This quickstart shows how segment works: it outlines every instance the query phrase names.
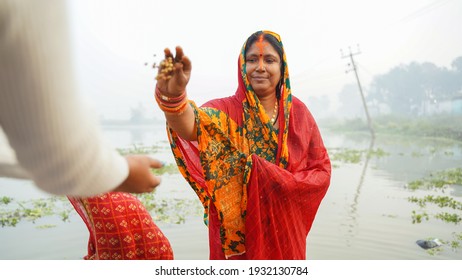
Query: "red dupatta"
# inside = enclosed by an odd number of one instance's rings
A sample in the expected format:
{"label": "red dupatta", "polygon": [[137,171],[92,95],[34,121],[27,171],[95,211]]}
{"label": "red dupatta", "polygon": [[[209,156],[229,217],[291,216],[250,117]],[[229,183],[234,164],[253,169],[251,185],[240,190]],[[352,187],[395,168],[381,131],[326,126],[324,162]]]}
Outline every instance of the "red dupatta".
{"label": "red dupatta", "polygon": [[[168,130],[172,149],[180,171],[195,191],[204,206],[205,220],[209,227],[210,259],[232,258],[245,259],[306,259],[306,238],[313,222],[318,208],[329,186],[331,171],[330,161],[315,121],[306,106],[291,94],[289,77],[285,54],[283,55],[284,77],[279,104],[279,131],[274,128],[250,85],[246,75],[244,45],[239,58],[238,88],[234,96],[209,101],[200,108],[191,102],[195,112],[198,142],[189,142],[182,139],[172,130]],[[282,46],[279,35],[266,31],[276,37]]]}

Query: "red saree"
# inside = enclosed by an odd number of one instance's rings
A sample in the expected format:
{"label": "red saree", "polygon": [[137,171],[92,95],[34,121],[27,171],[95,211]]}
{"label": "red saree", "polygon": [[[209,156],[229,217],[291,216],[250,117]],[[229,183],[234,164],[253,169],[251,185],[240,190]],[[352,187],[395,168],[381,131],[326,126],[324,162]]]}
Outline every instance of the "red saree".
{"label": "red saree", "polygon": [[90,260],[139,260],[143,259],[150,260],[169,260],[173,259],[173,252],[168,240],[154,222],[150,215],[138,199],[131,194],[118,192],[112,192],[98,196],[86,199],[67,197],[86,225],[90,234],[88,244],[88,253],[83,259]]}
{"label": "red saree", "polygon": [[330,161],[314,118],[304,104],[291,94],[287,65],[284,53],[284,81],[279,102],[279,130],[274,128],[249,83],[245,72],[244,45],[239,60],[239,86],[234,96],[209,101],[199,109],[191,102],[195,111],[198,142],[189,142],[182,139],[172,130],[168,130],[173,153],[180,171],[195,191],[203,204],[205,211],[205,220],[209,228],[210,259],[306,259],[306,240],[319,206],[330,184],[331,168]]}

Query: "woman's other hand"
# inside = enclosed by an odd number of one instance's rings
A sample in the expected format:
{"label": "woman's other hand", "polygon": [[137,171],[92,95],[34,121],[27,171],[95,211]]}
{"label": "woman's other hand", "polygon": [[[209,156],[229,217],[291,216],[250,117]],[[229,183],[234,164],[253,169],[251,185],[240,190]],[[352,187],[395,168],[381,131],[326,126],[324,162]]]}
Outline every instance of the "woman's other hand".
{"label": "woman's other hand", "polygon": [[165,55],[165,59],[160,65],[157,77],[157,86],[162,93],[163,94],[172,97],[180,96],[185,90],[190,78],[192,66],[191,67],[191,62],[188,57],[184,55],[183,49],[177,45],[175,57],[172,53],[167,47],[164,51]]}

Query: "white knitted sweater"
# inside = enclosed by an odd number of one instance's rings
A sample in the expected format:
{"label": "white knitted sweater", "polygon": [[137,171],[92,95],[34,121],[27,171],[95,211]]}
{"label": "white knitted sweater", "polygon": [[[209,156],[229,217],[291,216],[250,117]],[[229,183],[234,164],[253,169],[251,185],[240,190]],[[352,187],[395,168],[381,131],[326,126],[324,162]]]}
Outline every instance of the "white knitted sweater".
{"label": "white knitted sweater", "polygon": [[[35,1],[11,0],[0,0],[0,125],[7,137],[10,147],[0,141],[4,152],[0,159],[0,176],[30,177],[38,187],[50,193],[63,195],[88,196],[108,191],[119,185],[128,175],[127,161],[103,141],[101,131],[93,112],[89,111],[78,97],[78,88],[75,78],[70,44],[66,3],[59,0]],[[15,157],[25,174],[11,168],[11,157],[4,156],[12,149],[15,153]]]}

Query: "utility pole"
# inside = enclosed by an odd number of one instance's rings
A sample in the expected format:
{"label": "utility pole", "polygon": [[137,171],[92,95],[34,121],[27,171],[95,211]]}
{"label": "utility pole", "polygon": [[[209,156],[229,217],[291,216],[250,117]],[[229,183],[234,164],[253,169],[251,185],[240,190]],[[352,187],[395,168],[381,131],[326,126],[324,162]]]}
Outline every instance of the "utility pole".
{"label": "utility pole", "polygon": [[344,55],[342,50],[340,50],[343,59],[344,58],[350,58],[352,64],[348,63],[349,64],[347,65],[352,67],[352,69],[346,70],[345,73],[347,73],[353,70],[355,74],[360,93],[363,104],[365,111],[368,123],[368,126],[371,133],[372,138],[375,138],[375,133],[372,126],[372,121],[370,116],[369,113],[365,98],[363,93],[362,88],[357,71],[357,68],[354,61],[353,56],[356,55],[360,54],[358,46],[358,51],[354,53],[351,51],[351,47],[349,47],[349,54],[345,55]]}

